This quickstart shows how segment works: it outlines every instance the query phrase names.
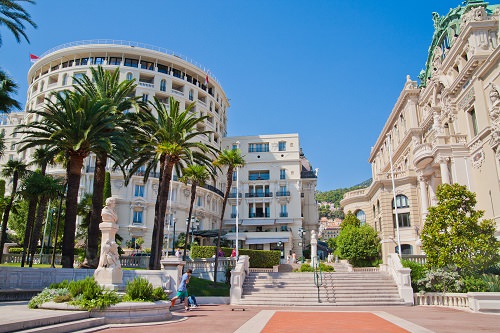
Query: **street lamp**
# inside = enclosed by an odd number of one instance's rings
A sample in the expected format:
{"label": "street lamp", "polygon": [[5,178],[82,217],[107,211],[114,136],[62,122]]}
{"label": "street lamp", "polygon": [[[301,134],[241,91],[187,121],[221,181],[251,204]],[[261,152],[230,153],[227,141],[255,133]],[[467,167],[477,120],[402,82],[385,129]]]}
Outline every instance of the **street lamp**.
{"label": "street lamp", "polygon": [[[236,259],[238,262],[239,254],[239,167],[236,167],[236,218],[235,222],[236,226]],[[236,146],[238,150],[241,142],[237,141],[236,141]]]}
{"label": "street lamp", "polygon": [[280,258],[282,259],[284,256],[284,245],[282,241],[279,241],[277,244],[280,251]]}
{"label": "street lamp", "polygon": [[172,255],[175,255],[175,239],[176,233],[175,235],[176,222],[176,218],[174,218],[176,217],[172,218],[173,224],[173,232],[172,249]]}
{"label": "street lamp", "polygon": [[301,226],[298,230],[298,234],[301,239],[302,249],[302,261],[300,262],[304,263],[305,262],[304,249],[304,233],[306,232]]}

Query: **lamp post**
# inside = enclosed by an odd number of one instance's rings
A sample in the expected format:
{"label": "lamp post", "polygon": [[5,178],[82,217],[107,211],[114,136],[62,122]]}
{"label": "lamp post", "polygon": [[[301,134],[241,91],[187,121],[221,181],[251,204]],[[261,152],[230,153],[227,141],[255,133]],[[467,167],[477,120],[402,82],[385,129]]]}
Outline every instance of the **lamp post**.
{"label": "lamp post", "polygon": [[173,224],[173,233],[172,250],[172,255],[175,255],[175,239],[176,233],[175,235],[176,222],[176,218],[172,218]]}
{"label": "lamp post", "polygon": [[298,230],[298,234],[300,238],[301,236],[302,252],[302,258],[301,262],[303,263],[305,262],[304,249],[304,235],[305,231],[301,226]]}
{"label": "lamp post", "polygon": [[[235,222],[236,228],[236,259],[238,262],[239,254],[239,167],[236,167],[236,218]],[[236,141],[236,148],[239,149],[240,143],[239,141]]]}
{"label": "lamp post", "polygon": [[282,241],[279,241],[277,244],[280,251],[280,258],[281,260],[284,256],[284,245]]}

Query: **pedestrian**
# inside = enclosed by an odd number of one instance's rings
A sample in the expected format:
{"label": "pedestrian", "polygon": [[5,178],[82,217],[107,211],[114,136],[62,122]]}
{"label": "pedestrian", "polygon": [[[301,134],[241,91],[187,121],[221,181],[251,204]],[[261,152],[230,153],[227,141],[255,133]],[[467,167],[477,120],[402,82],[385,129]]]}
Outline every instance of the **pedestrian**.
{"label": "pedestrian", "polygon": [[175,254],[176,257],[180,259],[181,257],[181,253],[179,249],[180,248],[177,248]]}
{"label": "pedestrian", "polygon": [[170,308],[171,308],[175,305],[175,301],[180,298],[185,300],[184,301],[185,311],[189,311],[188,294],[187,289],[187,285],[189,282],[192,273],[192,269],[188,269],[182,276],[181,280],[178,287],[176,296],[171,300],[171,304]]}
{"label": "pedestrian", "polygon": [[[193,295],[189,295],[188,298],[188,303],[190,307],[190,308],[194,308],[198,307],[197,301],[195,296]],[[179,300],[184,301],[184,299],[182,298]]]}
{"label": "pedestrian", "polygon": [[292,257],[292,263],[296,263],[296,254],[297,253],[293,252]]}
{"label": "pedestrian", "polygon": [[218,257],[224,257],[224,253],[222,249],[219,247],[218,250]]}
{"label": "pedestrian", "polygon": [[236,257],[236,250],[234,247],[231,254],[231,257]]}
{"label": "pedestrian", "polygon": [[287,258],[287,264],[290,264],[290,256],[288,253]]}

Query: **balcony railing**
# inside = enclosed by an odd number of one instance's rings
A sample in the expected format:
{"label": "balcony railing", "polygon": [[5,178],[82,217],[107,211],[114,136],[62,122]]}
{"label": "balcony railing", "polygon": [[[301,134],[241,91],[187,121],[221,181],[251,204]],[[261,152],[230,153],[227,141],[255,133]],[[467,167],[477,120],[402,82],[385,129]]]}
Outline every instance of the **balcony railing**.
{"label": "balcony railing", "polygon": [[272,193],[268,192],[265,193],[261,192],[251,192],[249,193],[245,193],[245,197],[248,198],[267,197],[271,197],[273,196]]}
{"label": "balcony railing", "polygon": [[301,173],[301,177],[302,179],[307,178],[317,178],[315,171],[302,171]]}
{"label": "balcony railing", "polygon": [[141,86],[149,88],[153,88],[155,87],[154,84],[146,82],[139,81],[138,83],[140,87]]}
{"label": "balcony railing", "polygon": [[235,213],[231,213],[231,218],[236,218],[237,214]]}
{"label": "balcony railing", "polygon": [[278,191],[280,192],[276,192],[276,197],[290,196],[290,191]]}
{"label": "balcony railing", "polygon": [[236,198],[238,196],[240,198],[242,198],[242,193],[237,193],[233,192],[229,194],[229,198]]}
{"label": "balcony railing", "polygon": [[288,213],[286,212],[281,212],[280,215],[280,217],[288,217]]}
{"label": "balcony railing", "polygon": [[260,213],[249,213],[249,218],[270,218],[270,214]]}
{"label": "balcony railing", "polygon": [[222,197],[224,197],[224,193],[222,191],[211,185],[207,185],[207,184],[203,186],[205,188],[221,196]]}
{"label": "balcony railing", "polygon": [[268,180],[270,179],[270,175],[268,174],[262,174],[260,175],[249,175],[249,179],[250,181],[261,180]]}

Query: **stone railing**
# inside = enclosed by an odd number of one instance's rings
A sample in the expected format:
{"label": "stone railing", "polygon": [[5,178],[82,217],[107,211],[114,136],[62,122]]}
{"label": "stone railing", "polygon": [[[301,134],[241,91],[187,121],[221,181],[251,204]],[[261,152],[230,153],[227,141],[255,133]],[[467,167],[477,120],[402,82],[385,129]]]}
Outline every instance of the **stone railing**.
{"label": "stone railing", "polygon": [[[3,254],[2,259],[2,263],[18,263],[20,264],[22,260],[22,254],[14,254],[8,253],[10,254]],[[33,259],[33,263],[36,264],[51,264],[52,258],[52,254],[36,254]],[[56,254],[55,259],[55,265],[60,265],[61,263],[61,254]],[[74,266],[77,267],[80,263],[78,256],[74,256]],[[26,261],[27,263],[27,258]]]}
{"label": "stone railing", "polygon": [[250,257],[246,255],[240,256],[235,268],[231,272],[231,279],[230,300],[230,304],[239,304],[240,302],[243,291],[243,284],[245,279],[248,275],[250,271],[249,268],[249,261]]}
{"label": "stone railing", "polygon": [[414,293],[414,305],[431,306],[441,306],[459,308],[469,308],[469,302],[467,294],[463,293],[444,293],[427,292],[423,293]]}
{"label": "stone railing", "polygon": [[366,187],[365,189],[361,189],[352,191],[345,193],[343,199],[353,198],[356,197],[365,195],[365,194],[367,191]]}
{"label": "stone railing", "polygon": [[[186,269],[193,269],[193,275],[200,278],[211,280],[213,281],[214,272],[215,260],[214,258],[200,258],[202,259],[197,259],[186,261]],[[222,282],[226,282],[226,275],[225,275],[228,270],[233,270],[236,265],[236,261],[235,258],[229,257],[219,257],[218,260],[218,268],[217,281]]]}
{"label": "stone railing", "polygon": [[378,267],[353,267],[352,270],[354,272],[379,272],[380,270],[380,268]]}
{"label": "stone railing", "polygon": [[387,264],[381,265],[380,268],[381,271],[387,271],[393,278],[397,285],[400,296],[408,305],[413,305],[414,300],[413,297],[413,290],[411,286],[410,268],[404,268],[401,263],[399,256],[395,253],[390,253],[387,258]]}
{"label": "stone railing", "polygon": [[426,263],[426,255],[407,255],[403,254],[402,257],[403,260],[406,260],[414,262],[422,265]]}

